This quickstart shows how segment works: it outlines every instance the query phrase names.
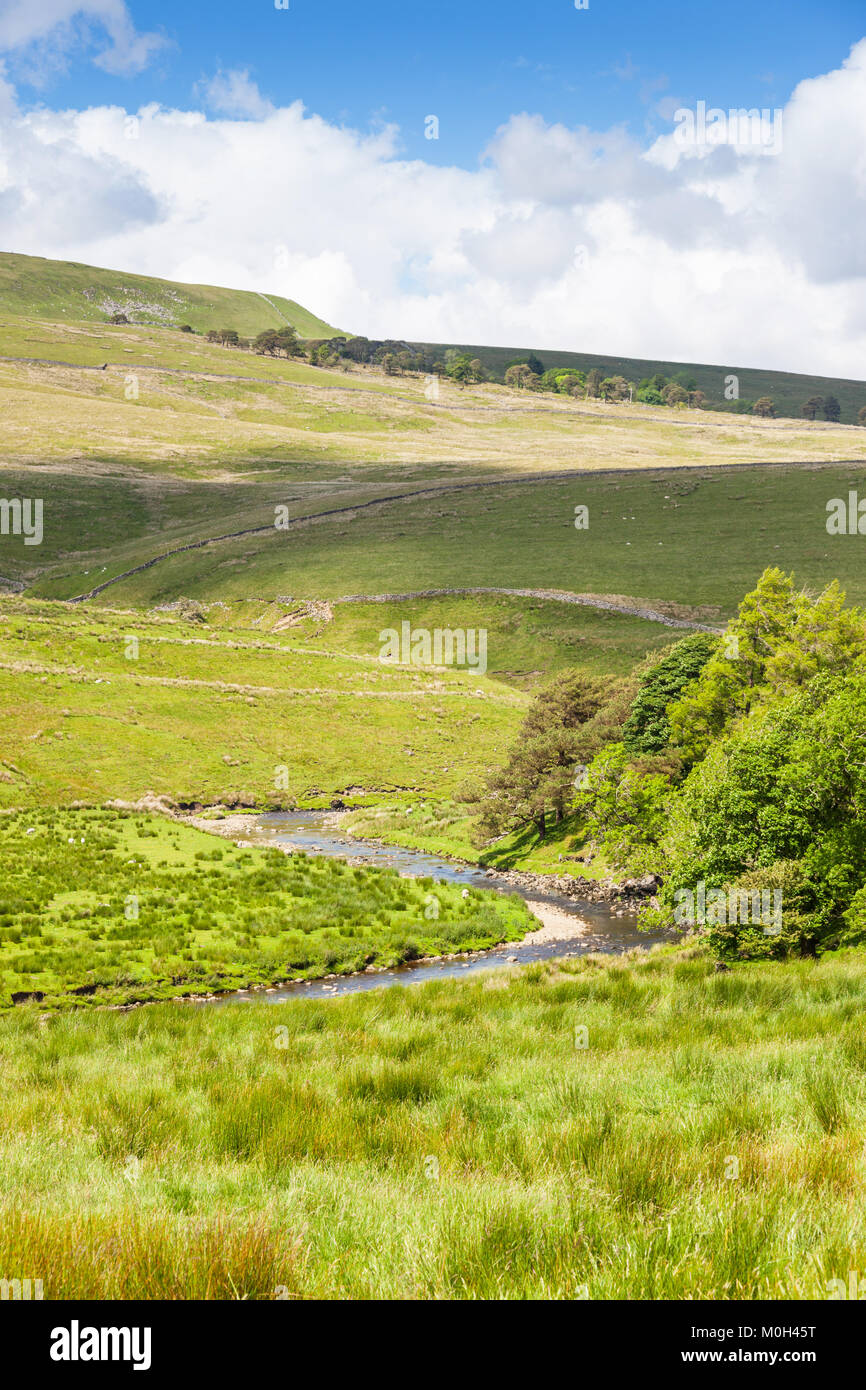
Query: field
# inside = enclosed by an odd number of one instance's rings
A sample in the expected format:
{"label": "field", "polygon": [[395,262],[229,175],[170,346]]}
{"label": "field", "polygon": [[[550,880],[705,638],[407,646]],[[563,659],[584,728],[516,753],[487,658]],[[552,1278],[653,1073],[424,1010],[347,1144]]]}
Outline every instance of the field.
{"label": "field", "polygon": [[721,976],[701,949],[655,952],[646,958],[572,960],[332,1001],[194,1009],[163,1004],[131,1013],[38,1017],[38,1008],[0,1017],[2,1209],[0,1263],[7,1272],[44,1272],[45,1297],[737,1299],[826,1298],[828,1281],[865,1267],[866,1235],[862,1205],[866,978],[861,957],[741,968]]}
{"label": "field", "polygon": [[396,965],[428,955],[478,949],[522,936],[533,922],[521,900],[444,885],[400,878],[393,870],[355,870],[338,861],[237,846],[166,818],[113,811],[53,811],[0,818],[0,871],[4,890],[0,905],[0,1010],[35,999],[43,1008],[115,1006],[253,986]]}
{"label": "field", "polygon": [[[146,571],[121,580],[98,597],[102,603],[142,606],[169,602],[183,596],[209,601],[262,600],[289,593],[297,598],[334,600],[356,595],[410,594],[419,591],[495,587],[618,597],[624,605],[671,603],[672,614],[712,624],[729,613],[768,562],[796,571],[806,584],[819,584],[836,575],[854,599],[864,596],[858,537],[827,535],[827,501],[864,488],[865,468],[847,464],[816,468],[658,471],[505,482],[391,501],[380,486],[382,501],[357,511],[354,498],[335,498],[340,514],[305,523],[303,517],[324,509],[320,502],[289,507],[299,521],[284,532],[274,527],[274,506],[259,505],[254,533],[169,557]],[[166,550],[150,538],[122,548],[122,561],[103,550],[56,565],[33,584],[34,593],[67,598],[86,592],[95,576],[100,583]],[[575,530],[575,506],[588,507],[589,526]],[[541,592],[521,600],[524,613],[544,602]],[[191,540],[205,528],[200,521],[183,533]],[[27,563],[26,547],[17,540],[20,563]],[[573,609],[562,620],[566,626],[574,619]]]}
{"label": "field", "polygon": [[7,316],[0,301],[0,456],[6,463],[120,466],[191,477],[268,472],[287,464],[372,466],[385,463],[478,471],[493,469],[525,472],[730,462],[736,463],[866,458],[866,432],[855,425],[737,416],[715,411],[614,404],[514,391],[494,383],[465,388],[445,379],[432,400],[423,374],[389,376],[375,366],[336,371],[207,344],[202,338],[157,325],[90,323]]}
{"label": "field", "polygon": [[115,797],[136,800],[149,792],[189,804],[213,802],[266,806],[327,805],[336,796],[366,797],[434,789],[446,791],[502,751],[526,704],[522,693],[474,672],[381,664],[378,642],[364,658],[307,645],[285,633],[273,636],[217,630],[175,614],[127,614],[6,599],[0,602],[0,692],[5,713],[0,751],[0,804],[9,807],[96,803]]}

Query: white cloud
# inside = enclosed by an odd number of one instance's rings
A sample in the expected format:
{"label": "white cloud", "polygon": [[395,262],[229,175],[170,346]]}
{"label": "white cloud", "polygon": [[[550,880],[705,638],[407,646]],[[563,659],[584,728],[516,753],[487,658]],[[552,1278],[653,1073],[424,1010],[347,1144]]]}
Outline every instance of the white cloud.
{"label": "white cloud", "polygon": [[154,52],[165,44],[164,38],[153,33],[141,34],[136,31],[124,0],[0,0],[0,52],[21,56],[37,64],[58,63],[61,53],[86,41],[94,28],[103,31],[110,43],[95,55],[94,61],[105,70],[119,75],[139,72],[146,66]]}
{"label": "white cloud", "polygon": [[245,71],[220,73],[206,89],[215,117],[147,106],[132,125],[122,108],[18,113],[0,99],[0,245],[179,279],[227,284],[285,294],[345,328],[374,335],[557,348],[860,376],[866,359],[866,149],[866,39],[839,70],[799,85],[785,107],[783,147],[772,157],[729,146],[699,152],[681,148],[667,135],[646,151],[622,129],[598,132],[547,124],[537,115],[517,114],[493,136],[479,168],[471,171],[398,158],[398,132],[389,126],[367,135],[332,125],[295,105],[271,107]]}
{"label": "white cloud", "polygon": [[202,91],[210,108],[225,115],[260,120],[273,113],[274,106],[260,94],[257,84],[250,78],[248,70],[221,70],[209,81],[196,89]]}

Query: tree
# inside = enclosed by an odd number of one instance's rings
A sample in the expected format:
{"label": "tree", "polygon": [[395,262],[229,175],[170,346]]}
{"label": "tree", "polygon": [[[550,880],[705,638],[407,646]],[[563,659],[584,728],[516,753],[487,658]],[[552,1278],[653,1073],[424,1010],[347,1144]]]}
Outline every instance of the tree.
{"label": "tree", "polygon": [[628,865],[639,870],[648,867],[648,861],[658,863],[660,852],[658,846],[665,827],[665,806],[670,789],[667,779],[662,773],[642,771],[630,762],[622,743],[611,743],[595,757],[578,794],[577,808],[581,816],[586,837],[604,846],[605,859],[612,867],[620,869]]}
{"label": "tree", "polygon": [[116,325],[128,324],[130,321],[127,315],[121,311],[115,311],[110,315],[109,322]]}
{"label": "tree", "polygon": [[866,425],[866,406],[864,406],[859,409],[858,414],[858,423],[861,425]]}
{"label": "tree", "polygon": [[540,378],[543,376],[545,370],[544,365],[540,358],[535,353],[530,353],[526,360],[526,365],[529,367],[530,371]]}
{"label": "tree", "polygon": [[678,642],[669,653],[642,677],[641,686],[622,731],[623,744],[630,755],[661,753],[670,743],[670,727],[667,717],[667,707],[683,693],[700,675],[718,645],[718,637],[707,633],[694,633]]}
{"label": "tree", "polygon": [[662,405],[666,403],[660,391],[651,386],[647,385],[638,389],[637,396],[637,400],[642,403],[652,405]]}
{"label": "tree", "polygon": [[565,672],[536,696],[525,718],[505,766],[490,774],[482,795],[479,828],[484,836],[496,835],[516,827],[533,823],[540,838],[544,838],[548,814],[552,811],[557,820],[562,818],[574,795],[575,764],[588,759],[588,746],[581,733],[604,706],[605,690],[601,682],[580,672]]}
{"label": "tree", "polygon": [[479,379],[479,372],[483,372],[483,368],[479,359],[471,359],[468,353],[462,353],[453,359],[448,368],[449,376],[463,387],[474,382]]}
{"label": "tree", "polygon": [[841,415],[841,405],[833,394],[825,396],[823,404],[823,411],[825,420],[835,422],[839,422]]}
{"label": "tree", "polygon": [[381,362],[382,368],[387,375],[393,375],[397,373],[398,369],[398,363],[395,353],[388,352],[383,355]]}
{"label": "tree", "polygon": [[691,408],[699,409],[703,407],[706,399],[705,393],[699,389],[689,390],[688,399],[688,403]]}
{"label": "tree", "polygon": [[801,408],[801,412],[804,417],[810,420],[814,420],[819,412],[823,411],[824,405],[823,397],[817,396],[813,396],[806,401]]}
{"label": "tree", "polygon": [[691,373],[685,370],[681,370],[672,376],[672,381],[681,386],[688,394],[697,390],[697,382]]}
{"label": "tree", "polygon": [[506,385],[519,389],[527,388],[532,389],[538,386],[540,379],[529,367],[525,362],[509,367],[505,374],[505,381]]}
{"label": "tree", "polygon": [[691,762],[699,761],[712,743],[752,708],[762,693],[777,699],[809,682],[820,671],[844,671],[864,644],[864,614],[844,606],[844,594],[835,580],[816,597],[794,590],[793,577],[775,567],[764,570],[756,588],[743,598],[736,617],[730,621],[717,652],[709,658],[698,680],[667,708],[672,744]]}
{"label": "tree", "polygon": [[599,395],[599,389],[604,378],[600,369],[594,367],[588,373],[586,379],[586,392],[587,396],[595,398]]}
{"label": "tree", "polygon": [[629,399],[630,390],[629,383],[620,374],[602,380],[599,386],[599,394],[605,401],[614,402],[619,402]]}
{"label": "tree", "polygon": [[769,418],[775,417],[776,412],[774,403],[771,398],[767,396],[763,396],[756,401],[752,408],[752,413],[760,417]]}
{"label": "tree", "polygon": [[684,405],[688,403],[689,396],[686,388],[676,381],[670,381],[661,394],[666,405],[671,406]]}
{"label": "tree", "polygon": [[193,333],[194,331],[191,325],[187,324],[183,324],[179,326],[179,331],[186,333]]}
{"label": "tree", "polygon": [[253,343],[253,351],[259,354],[275,356],[283,355],[287,357],[294,356],[301,349],[294,328],[287,326],[281,329],[268,329],[258,334]]}
{"label": "tree", "polygon": [[582,372],[569,370],[561,371],[556,372],[555,388],[559,393],[567,395],[583,395],[585,386],[585,376]]}
{"label": "tree", "polygon": [[230,346],[237,346],[240,340],[237,331],[230,329],[219,330],[219,340],[223,345]]}

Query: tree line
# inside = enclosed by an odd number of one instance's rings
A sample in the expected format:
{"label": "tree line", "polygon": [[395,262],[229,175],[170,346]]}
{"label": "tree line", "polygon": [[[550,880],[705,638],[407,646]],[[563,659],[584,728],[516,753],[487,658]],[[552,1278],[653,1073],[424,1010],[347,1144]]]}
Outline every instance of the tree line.
{"label": "tree line", "polygon": [[699,888],[748,895],[777,892],[784,907],[779,930],[768,933],[763,922],[734,920],[722,912],[702,923],[721,956],[735,958],[813,954],[866,940],[866,612],[848,605],[836,581],[816,595],[796,588],[793,577],[770,567],[743,601],[723,636],[696,632],[647,659],[631,676],[607,681],[567,670],[536,696],[506,762],[459,793],[472,809],[479,848],[511,834],[542,840],[556,829],[571,832],[571,845],[616,872],[654,873],[663,886],[647,924],[679,924],[676,904]]}

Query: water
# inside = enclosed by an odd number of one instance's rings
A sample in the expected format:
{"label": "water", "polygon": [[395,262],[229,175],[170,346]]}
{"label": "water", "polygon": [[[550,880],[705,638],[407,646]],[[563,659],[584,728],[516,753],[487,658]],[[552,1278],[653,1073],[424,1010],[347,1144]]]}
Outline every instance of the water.
{"label": "water", "polygon": [[636,947],[644,948],[666,937],[639,931],[632,916],[617,917],[610,905],[573,899],[559,893],[520,888],[507,882],[504,877],[429,854],[342,835],[322,811],[300,811],[252,817],[243,837],[258,844],[291,845],[308,853],[347,858],[377,866],[393,868],[403,876],[428,877],[444,882],[519,894],[526,899],[548,903],[590,925],[591,931],[578,939],[532,945],[510,942],[461,960],[410,963],[387,971],[322,980],[294,982],[268,992],[222,996],[217,1002],[256,1000],[276,1003],[292,998],[332,998],[344,994],[451,977],[463,977],[475,971],[557,957],[579,956],[591,952],[620,953]]}

